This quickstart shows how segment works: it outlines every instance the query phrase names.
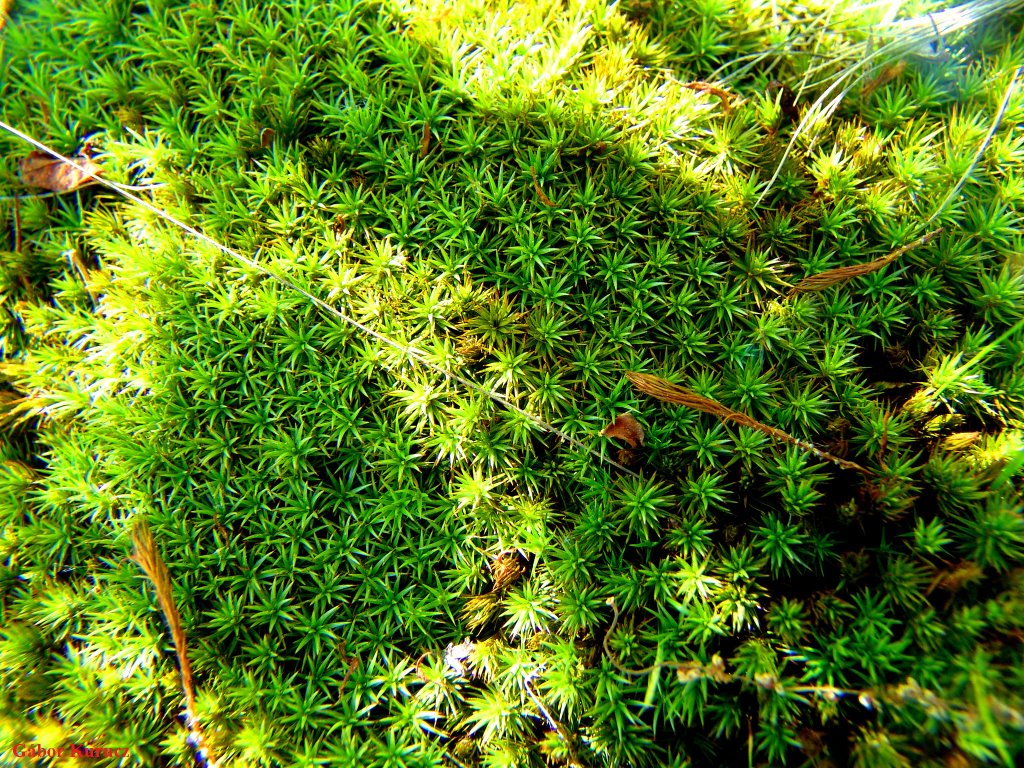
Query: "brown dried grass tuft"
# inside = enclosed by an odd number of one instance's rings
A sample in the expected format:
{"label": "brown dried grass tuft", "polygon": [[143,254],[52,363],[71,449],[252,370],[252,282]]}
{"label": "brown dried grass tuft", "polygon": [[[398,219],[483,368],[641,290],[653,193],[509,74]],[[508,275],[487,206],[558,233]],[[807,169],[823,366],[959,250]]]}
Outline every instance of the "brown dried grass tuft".
{"label": "brown dried grass tuft", "polygon": [[874,272],[891,263],[910,250],[924,245],[942,231],[942,227],[927,233],[916,240],[895,250],[884,256],[867,263],[831,269],[806,278],[795,285],[791,290],[789,296],[791,297],[799,293],[819,291],[854,278]]}
{"label": "brown dried grass tuft", "polygon": [[173,593],[171,577],[155,543],[152,533],[145,521],[140,521],[133,528],[131,536],[135,551],[131,559],[139,565],[155,587],[159,606],[170,628],[179,664],[185,701],[188,724],[197,751],[204,755],[209,768],[216,768],[218,761],[211,753],[208,745],[204,740],[197,714],[195,690],[191,665],[187,652],[186,637]]}
{"label": "brown dried grass tuft", "polygon": [[731,409],[715,401],[692,392],[656,376],[634,372],[626,372],[626,376],[637,390],[662,401],[680,405],[715,416],[724,422],[730,422],[762,432],[778,440],[811,452],[819,457],[830,461],[843,468],[856,470],[865,474],[872,474],[869,470],[857,464],[821,450],[778,429],[762,423],[745,414]]}

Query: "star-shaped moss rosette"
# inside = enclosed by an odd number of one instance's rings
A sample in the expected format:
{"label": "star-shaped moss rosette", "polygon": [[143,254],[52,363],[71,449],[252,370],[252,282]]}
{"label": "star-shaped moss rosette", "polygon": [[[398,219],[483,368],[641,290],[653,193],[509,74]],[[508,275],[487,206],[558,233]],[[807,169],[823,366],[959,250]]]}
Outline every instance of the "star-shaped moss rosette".
{"label": "star-shaped moss rosette", "polygon": [[[194,765],[173,629],[131,556],[130,520],[146,519],[162,560],[192,669],[195,720],[221,765],[457,766],[944,765],[1021,763],[1022,428],[1021,109],[1019,2],[899,5],[447,3],[80,3],[70,10],[44,1],[17,5],[1,33],[0,118],[71,159],[87,153],[103,180],[58,191],[26,186],[18,164],[33,148],[11,138],[0,153],[0,215],[9,228],[0,263],[0,742],[130,745],[139,765]],[[187,234],[155,208],[244,257]],[[642,375],[663,398],[636,388],[624,371]]]}

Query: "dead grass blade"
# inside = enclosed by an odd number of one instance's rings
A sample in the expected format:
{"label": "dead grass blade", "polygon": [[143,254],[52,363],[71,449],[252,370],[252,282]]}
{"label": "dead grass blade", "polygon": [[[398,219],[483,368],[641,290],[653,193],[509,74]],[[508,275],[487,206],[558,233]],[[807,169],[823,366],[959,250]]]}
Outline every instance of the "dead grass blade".
{"label": "dead grass blade", "polygon": [[430,151],[432,135],[431,131],[430,124],[425,122],[423,128],[420,144],[420,158],[425,158]]}
{"label": "dead grass blade", "polygon": [[931,215],[927,221],[928,224],[938,218],[958,195],[968,180],[990,144],[1004,117],[1014,90],[1024,69],[1024,64],[1016,69],[1008,86],[988,132],[977,150],[970,165],[962,175],[957,183]]}
{"label": "dead grass blade", "polygon": [[941,227],[931,231],[914,241],[899,248],[884,256],[867,263],[832,269],[813,275],[802,280],[791,289],[789,297],[802,293],[819,291],[854,278],[872,273],[891,263],[910,250],[922,246],[943,231]]}
{"label": "dead grass blade", "polygon": [[545,193],[540,185],[535,167],[531,165],[530,169],[532,176],[535,192],[542,203],[547,206],[553,207],[555,204]]}
{"label": "dead grass blade", "polygon": [[809,451],[820,458],[830,461],[843,468],[855,470],[865,474],[872,474],[869,470],[857,464],[821,450],[778,429],[762,423],[745,414],[731,409],[715,401],[678,386],[656,376],[634,372],[626,372],[627,377],[636,389],[661,401],[681,405],[714,416],[724,422],[732,422],[738,425],[757,430],[775,439]]}
{"label": "dead grass blade", "polygon": [[191,664],[187,654],[186,637],[173,594],[171,577],[156,545],[149,527],[144,521],[139,521],[132,531],[131,536],[135,551],[131,559],[139,565],[154,585],[159,606],[170,629],[179,663],[189,729],[196,749],[204,757],[209,768],[216,768],[217,762],[204,740],[197,714],[195,691]]}
{"label": "dead grass blade", "polygon": [[861,92],[861,97],[865,98],[880,87],[900,76],[905,70],[907,66],[907,61],[902,59],[894,63],[883,68],[881,72],[862,87]]}

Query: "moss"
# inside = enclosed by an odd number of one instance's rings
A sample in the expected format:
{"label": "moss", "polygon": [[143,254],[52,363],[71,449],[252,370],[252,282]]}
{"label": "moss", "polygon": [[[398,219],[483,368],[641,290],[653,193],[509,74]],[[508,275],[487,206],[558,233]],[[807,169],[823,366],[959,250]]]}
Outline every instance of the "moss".
{"label": "moss", "polygon": [[[152,589],[130,559],[132,527],[146,519],[169,571],[192,665],[205,749],[229,765],[574,766],[1015,764],[1024,752],[1019,610],[1024,547],[1021,493],[1022,173],[1019,4],[970,5],[955,16],[927,3],[905,18],[847,4],[669,3],[129,3],[18,3],[0,36],[2,119],[67,154],[86,150],[112,180],[245,256],[241,261],[100,185],[46,198],[23,187],[16,170],[28,147],[3,138],[0,215],[8,225],[0,266],[0,460],[0,742],[129,746],[142,765],[193,764],[172,643]],[[720,405],[701,412],[648,397],[631,387],[626,371],[661,377]],[[642,424],[646,443],[627,449],[600,431],[627,411]],[[733,410],[792,439],[719,417]],[[790,289],[817,276],[817,290]]]}

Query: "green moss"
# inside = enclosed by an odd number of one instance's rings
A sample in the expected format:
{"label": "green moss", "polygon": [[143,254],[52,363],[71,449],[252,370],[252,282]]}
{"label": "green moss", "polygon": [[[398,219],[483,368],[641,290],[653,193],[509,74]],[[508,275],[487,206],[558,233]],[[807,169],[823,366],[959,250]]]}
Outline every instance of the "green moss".
{"label": "green moss", "polygon": [[[1013,79],[1023,52],[1018,3],[970,6],[953,16],[928,2],[902,20],[855,6],[731,3],[204,3],[40,2],[18,4],[0,37],[2,119],[71,155],[88,142],[108,180],[139,186],[147,200],[253,260],[246,265],[100,186],[38,198],[17,179],[28,146],[0,137],[0,217],[9,225],[0,252],[0,681],[0,743],[129,745],[142,765],[192,765],[173,648],[151,587],[128,557],[132,523],[147,519],[167,563],[188,641],[206,744],[229,765],[574,766],[1015,764],[1024,754],[1024,688],[1019,653],[1024,527],[1021,496],[1022,207],[1024,87]],[[859,474],[753,429],[639,395],[623,372],[652,372],[868,470]],[[787,294],[802,279],[884,256],[941,225],[942,233],[878,270],[812,293]],[[598,433],[624,411],[641,421],[647,440],[629,450]]]}

